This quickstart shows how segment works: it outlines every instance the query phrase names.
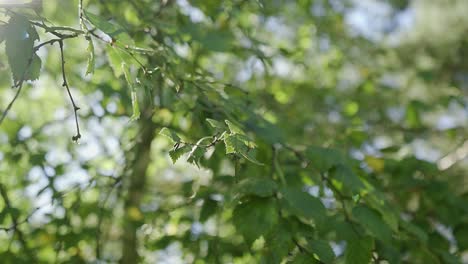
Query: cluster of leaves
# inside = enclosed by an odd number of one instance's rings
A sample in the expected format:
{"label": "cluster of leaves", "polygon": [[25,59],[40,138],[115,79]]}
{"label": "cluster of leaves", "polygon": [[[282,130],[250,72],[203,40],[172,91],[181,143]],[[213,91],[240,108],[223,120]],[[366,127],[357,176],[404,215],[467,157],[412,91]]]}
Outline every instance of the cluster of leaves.
{"label": "cluster of leaves", "polygon": [[[116,111],[106,110],[106,117],[99,117],[102,124],[109,122],[111,127],[104,138],[117,137],[121,140],[119,147],[124,161],[118,161],[111,151],[93,159],[80,159],[74,145],[54,141],[41,123],[31,136],[23,137],[20,132],[28,123],[27,117],[2,123],[0,135],[6,135],[8,143],[0,148],[1,196],[3,200],[0,221],[6,234],[0,241],[11,241],[0,247],[2,259],[32,261],[115,261],[121,257],[116,247],[137,247],[141,257],[150,263],[154,254],[180,245],[179,257],[194,263],[365,263],[386,261],[390,263],[459,263],[468,246],[468,191],[455,184],[460,171],[441,171],[436,164],[401,154],[415,138],[431,138],[433,130],[423,119],[424,113],[431,111],[430,104],[417,99],[400,99],[405,93],[387,88],[381,81],[405,60],[397,60],[399,50],[375,49],[371,41],[353,36],[346,31],[344,18],[353,5],[338,7],[326,1],[195,1],[187,4],[167,0],[156,3],[136,1],[104,1],[86,6],[79,2],[80,29],[53,26],[41,16],[9,10],[4,13],[9,20],[0,26],[0,44],[3,40],[15,88],[21,89],[24,82],[35,80],[42,74],[62,77],[76,113],[77,109],[65,76],[84,87],[76,91],[94,97],[97,90],[103,98],[97,105],[117,105]],[[34,199],[22,202],[16,191],[28,194],[27,188],[38,184],[28,178],[19,181],[20,176],[32,174],[33,169],[38,169],[48,182],[34,194],[35,199],[50,191],[54,210],[37,221],[29,219],[36,213]],[[63,190],[56,184],[68,173],[73,173],[73,161],[54,162],[50,155],[52,148],[63,145],[85,171],[88,180]],[[41,60],[36,52],[47,44],[60,43],[61,58],[56,66],[41,70]],[[340,77],[351,63],[364,77],[355,84]],[[68,68],[85,63],[86,68],[65,73],[63,44],[70,42]],[[405,106],[403,119],[395,122],[387,115],[389,109],[401,103]],[[392,145],[365,152],[377,137],[390,138]],[[461,127],[448,131],[442,142],[452,142],[461,137]],[[96,112],[80,115],[89,130]],[[36,28],[45,29],[44,35],[52,38],[34,46],[40,39]],[[406,7],[406,1],[390,1],[398,11]],[[281,60],[289,67],[289,74],[280,73]],[[238,75],[243,69],[250,77],[244,82]],[[449,100],[443,92],[430,100]],[[123,117],[126,123],[124,133],[117,129]],[[329,47],[320,47],[310,41],[329,42]],[[166,180],[175,174],[183,176],[177,180]],[[49,15],[60,22],[55,9]],[[113,174],[107,173],[108,167],[118,167]],[[120,235],[122,246],[112,243]],[[209,171],[210,176],[204,177],[200,168]],[[54,61],[48,51],[47,64]],[[165,162],[167,152],[173,164]],[[253,61],[256,66],[244,70]],[[149,145],[142,135],[149,135]],[[49,121],[44,114],[40,120]]]}

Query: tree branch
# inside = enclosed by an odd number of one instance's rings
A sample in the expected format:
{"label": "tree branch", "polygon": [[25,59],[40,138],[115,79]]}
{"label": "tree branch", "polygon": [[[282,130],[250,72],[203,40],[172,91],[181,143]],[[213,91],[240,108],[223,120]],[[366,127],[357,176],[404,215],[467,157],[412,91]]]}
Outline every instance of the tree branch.
{"label": "tree branch", "polygon": [[77,141],[81,138],[80,130],[79,125],[78,116],[77,112],[80,108],[76,105],[70,90],[66,77],[65,68],[65,64],[63,48],[63,40],[59,40],[59,44],[61,56],[61,60],[62,74],[63,82],[62,86],[66,88],[68,94],[73,107],[75,119],[76,129],[76,135],[72,137],[72,140],[76,142]]}

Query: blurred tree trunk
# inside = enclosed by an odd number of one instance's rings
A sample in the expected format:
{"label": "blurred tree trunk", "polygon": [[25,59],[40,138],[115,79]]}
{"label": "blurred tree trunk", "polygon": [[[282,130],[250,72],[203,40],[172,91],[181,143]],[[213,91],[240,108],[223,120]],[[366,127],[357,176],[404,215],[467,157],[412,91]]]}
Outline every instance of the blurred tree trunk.
{"label": "blurred tree trunk", "polygon": [[139,130],[134,149],[132,158],[126,172],[124,172],[127,189],[127,194],[124,201],[123,234],[121,238],[122,246],[122,256],[120,263],[126,264],[129,263],[139,263],[139,255],[137,251],[138,247],[137,230],[143,217],[140,211],[141,202],[145,191],[146,177],[147,170],[151,160],[151,144],[155,136],[156,125],[152,120],[153,108],[148,103],[143,110],[140,118],[138,122]]}

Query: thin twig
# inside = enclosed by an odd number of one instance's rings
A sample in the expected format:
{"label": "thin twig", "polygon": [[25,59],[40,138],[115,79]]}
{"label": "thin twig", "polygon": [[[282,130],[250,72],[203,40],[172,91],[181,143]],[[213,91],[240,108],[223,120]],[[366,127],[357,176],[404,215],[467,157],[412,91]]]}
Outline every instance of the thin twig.
{"label": "thin twig", "polygon": [[11,109],[14,103],[19,96],[20,92],[21,94],[22,88],[24,86],[20,85],[15,95],[8,105],[7,107],[2,114],[2,116],[0,118],[0,125],[1,125],[3,121],[6,117],[8,113]]}
{"label": "thin twig", "polygon": [[77,134],[71,138],[74,142],[78,141],[81,137],[79,125],[78,116],[77,112],[80,108],[76,105],[70,90],[70,88],[67,81],[65,71],[65,62],[63,48],[63,40],[59,40],[59,44],[61,56],[61,60],[62,74],[63,82],[62,86],[66,88],[68,94],[73,107],[75,119]]}
{"label": "thin twig", "polygon": [[20,80],[19,81],[14,83],[12,87],[13,88],[18,88],[18,89],[15,95],[8,105],[7,107],[2,114],[2,116],[0,118],[0,125],[2,124],[3,120],[4,120],[11,109],[13,105],[19,96],[22,90],[23,85],[25,78],[29,71],[29,69],[32,63],[35,52],[34,51],[29,59],[25,69]]}

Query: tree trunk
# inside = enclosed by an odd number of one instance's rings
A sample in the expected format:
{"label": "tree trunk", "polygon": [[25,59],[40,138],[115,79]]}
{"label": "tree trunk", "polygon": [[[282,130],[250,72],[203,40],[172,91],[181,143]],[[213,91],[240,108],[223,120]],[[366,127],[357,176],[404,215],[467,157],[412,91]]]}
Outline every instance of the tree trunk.
{"label": "tree trunk", "polygon": [[123,232],[121,239],[122,245],[122,257],[119,263],[128,264],[139,263],[137,231],[139,227],[142,216],[140,209],[141,200],[144,194],[144,189],[146,182],[146,173],[151,160],[151,144],[155,135],[156,124],[152,120],[152,113],[153,109],[150,107],[146,107],[139,121],[139,131],[137,141],[134,148],[133,154],[133,158],[125,173],[124,181],[126,181],[127,193],[124,203]]}

